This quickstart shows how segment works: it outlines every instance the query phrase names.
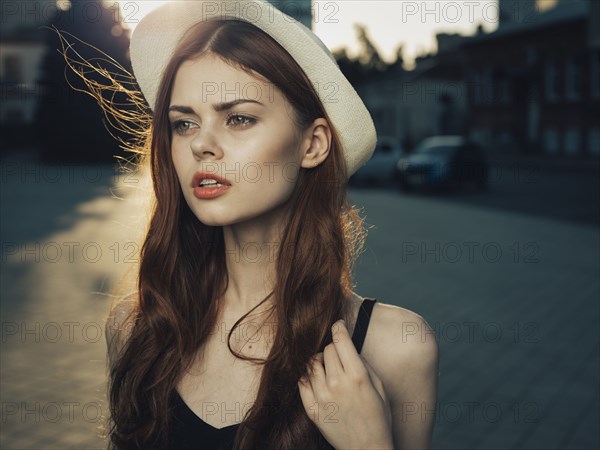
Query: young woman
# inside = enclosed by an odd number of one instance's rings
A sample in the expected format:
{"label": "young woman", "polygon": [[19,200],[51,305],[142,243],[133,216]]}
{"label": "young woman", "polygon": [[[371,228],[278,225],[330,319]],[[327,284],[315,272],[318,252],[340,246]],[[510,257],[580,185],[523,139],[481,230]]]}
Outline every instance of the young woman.
{"label": "young woman", "polygon": [[109,352],[110,448],[127,449],[235,448],[240,449],[429,449],[437,394],[438,347],[425,319],[406,309],[359,296],[353,292],[352,267],[364,241],[363,221],[347,199],[347,178],[373,154],[376,133],[366,108],[339,70],[328,50],[309,30],[261,1],[171,2],[151,12],[136,26],[130,48],[135,76],[152,111],[147,147],[155,199],[149,227],[142,248],[135,292],[113,305],[106,327]]}

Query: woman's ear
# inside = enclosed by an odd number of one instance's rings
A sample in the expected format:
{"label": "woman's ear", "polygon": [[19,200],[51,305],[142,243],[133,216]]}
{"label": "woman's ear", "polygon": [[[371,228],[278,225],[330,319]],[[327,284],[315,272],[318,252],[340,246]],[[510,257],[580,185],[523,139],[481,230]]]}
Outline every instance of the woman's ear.
{"label": "woman's ear", "polygon": [[329,153],[331,145],[331,130],[329,124],[325,118],[318,118],[309,126],[303,134],[302,145],[302,149],[303,155],[301,163],[301,167],[308,168],[313,168],[320,164],[325,159]]}

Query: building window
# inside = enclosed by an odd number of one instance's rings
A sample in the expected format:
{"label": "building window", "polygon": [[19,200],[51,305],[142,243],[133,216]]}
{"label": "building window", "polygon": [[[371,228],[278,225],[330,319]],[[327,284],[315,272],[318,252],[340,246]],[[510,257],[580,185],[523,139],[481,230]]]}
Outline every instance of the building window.
{"label": "building window", "polygon": [[532,45],[530,45],[526,47],[525,52],[525,58],[526,62],[529,66],[533,66],[538,61],[539,53],[538,54],[538,49]]}
{"label": "building window", "polygon": [[380,127],[379,132],[384,135],[395,135],[395,124],[396,122],[395,111],[393,107],[383,107],[380,111]]}
{"label": "building window", "polygon": [[498,95],[494,92],[493,71],[491,67],[486,67],[476,71],[476,74],[474,90],[475,96],[475,104],[486,104],[493,103],[496,99]]}
{"label": "building window", "polygon": [[510,79],[506,78],[503,78],[501,82],[501,88],[502,102],[506,104],[511,103],[513,99],[512,90],[513,86]]}
{"label": "building window", "polygon": [[594,127],[589,130],[588,141],[588,150],[591,155],[596,156],[600,156],[600,127]]}
{"label": "building window", "polygon": [[11,83],[18,84],[23,83],[23,75],[22,60],[20,55],[15,54],[11,54],[3,57],[4,72],[2,81],[6,83]]}
{"label": "building window", "polygon": [[545,92],[546,100],[551,102],[558,100],[559,96],[559,69],[557,61],[550,61],[546,62],[544,78],[545,76]]}
{"label": "building window", "polygon": [[580,135],[580,131],[578,128],[570,127],[566,130],[565,137],[565,153],[571,155],[580,153],[581,140]]}
{"label": "building window", "polygon": [[595,99],[600,99],[600,51],[594,51],[591,55],[591,75],[590,79],[591,85],[591,97]]}
{"label": "building window", "polygon": [[544,131],[544,149],[546,153],[553,154],[558,153],[559,147],[559,136],[558,131],[552,128],[549,128]]}
{"label": "building window", "polygon": [[565,68],[565,87],[566,97],[570,100],[579,100],[581,93],[581,66],[579,58],[574,57],[570,57],[567,61]]}
{"label": "building window", "polygon": [[492,74],[493,90],[493,101],[497,103],[506,104],[510,103],[512,99],[511,90],[511,83],[506,73],[503,69],[498,68],[494,70]]}
{"label": "building window", "polygon": [[473,102],[473,104],[477,105],[481,104],[481,79],[482,81],[481,73],[479,69],[474,69],[471,75],[472,91],[471,91]]}

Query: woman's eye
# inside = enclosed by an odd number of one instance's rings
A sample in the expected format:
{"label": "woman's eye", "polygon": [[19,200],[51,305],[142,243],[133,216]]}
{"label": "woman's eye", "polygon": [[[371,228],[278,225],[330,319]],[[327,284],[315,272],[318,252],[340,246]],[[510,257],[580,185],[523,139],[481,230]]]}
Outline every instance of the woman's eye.
{"label": "woman's eye", "polygon": [[233,126],[240,127],[245,127],[255,122],[255,119],[242,115],[237,114],[233,114],[227,117],[227,121],[232,123]]}
{"label": "woman's eye", "polygon": [[[227,117],[227,123],[237,128],[244,128],[256,122],[256,119],[242,115],[236,114],[232,114]],[[188,131],[190,130],[194,123],[187,121],[183,120],[179,120],[172,123],[171,128],[172,131],[180,135],[184,135]]]}
{"label": "woman's eye", "polygon": [[189,129],[189,127],[191,123],[188,121],[181,120],[179,121],[175,121],[172,125],[171,127],[173,131],[177,132],[178,134],[182,134]]}

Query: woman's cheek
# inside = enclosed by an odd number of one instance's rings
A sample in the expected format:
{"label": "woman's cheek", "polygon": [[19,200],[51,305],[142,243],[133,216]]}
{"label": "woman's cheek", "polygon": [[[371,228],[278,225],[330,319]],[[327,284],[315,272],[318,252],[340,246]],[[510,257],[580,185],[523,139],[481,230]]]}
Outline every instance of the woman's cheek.
{"label": "woman's cheek", "polygon": [[190,168],[190,165],[194,164],[194,156],[190,150],[189,145],[184,147],[181,143],[178,145],[173,145],[171,152],[171,158],[173,162],[174,167],[178,174],[183,174],[185,170]]}

